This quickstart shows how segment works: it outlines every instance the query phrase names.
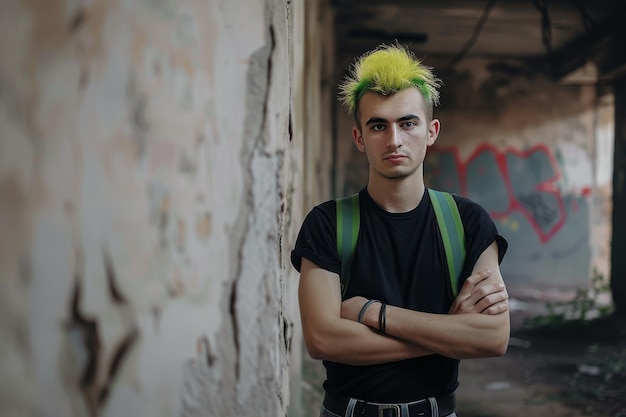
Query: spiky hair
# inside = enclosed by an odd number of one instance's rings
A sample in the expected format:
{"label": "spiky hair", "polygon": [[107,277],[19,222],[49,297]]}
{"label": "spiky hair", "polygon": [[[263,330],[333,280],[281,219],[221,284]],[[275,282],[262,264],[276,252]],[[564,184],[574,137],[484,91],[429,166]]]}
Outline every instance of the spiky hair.
{"label": "spiky hair", "polygon": [[439,93],[438,89],[441,85],[441,81],[433,74],[430,67],[426,67],[407,48],[400,45],[381,45],[376,49],[364,54],[356,60],[350,69],[349,73],[339,87],[339,100],[348,110],[351,114],[355,113],[359,101],[364,94],[369,91],[384,95],[390,95],[410,87],[417,88],[428,103],[435,106],[439,104]]}

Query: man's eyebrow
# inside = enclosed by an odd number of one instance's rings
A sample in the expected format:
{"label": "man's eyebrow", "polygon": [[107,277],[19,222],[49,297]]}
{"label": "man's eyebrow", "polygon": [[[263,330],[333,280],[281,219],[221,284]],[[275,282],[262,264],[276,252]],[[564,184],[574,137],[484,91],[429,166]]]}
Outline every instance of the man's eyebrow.
{"label": "man's eyebrow", "polygon": [[364,124],[366,125],[382,123],[386,123],[388,122],[387,119],[376,117],[372,117]]}
{"label": "man's eyebrow", "polygon": [[[382,123],[388,123],[388,120],[384,118],[376,117],[372,117],[364,124],[367,125]],[[404,116],[403,116],[398,119],[397,118],[397,122],[401,122],[416,119],[420,120],[420,116],[413,114],[408,114]]]}
{"label": "man's eyebrow", "polygon": [[411,114],[409,114],[402,117],[397,120],[399,122],[415,119],[419,119],[418,120],[421,118],[417,115]]}

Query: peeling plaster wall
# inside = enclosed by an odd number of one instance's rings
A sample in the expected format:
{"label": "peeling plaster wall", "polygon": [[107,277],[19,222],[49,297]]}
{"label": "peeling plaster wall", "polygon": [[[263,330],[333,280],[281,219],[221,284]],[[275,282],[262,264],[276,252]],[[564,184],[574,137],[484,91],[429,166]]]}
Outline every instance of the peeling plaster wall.
{"label": "peeling plaster wall", "polygon": [[[291,55],[293,65],[292,84],[293,91],[292,112],[292,142],[290,147],[292,157],[289,171],[297,174],[291,188],[287,192],[288,200],[293,216],[288,221],[290,227],[286,228],[295,232],[284,235],[285,262],[289,262],[290,251],[293,247],[304,216],[315,205],[331,197],[332,141],[332,104],[334,100],[332,84],[328,82],[335,70],[334,61],[334,39],[327,34],[333,34],[333,16],[329,0],[308,0],[304,2],[293,2],[291,9],[292,21],[302,23],[291,27],[292,50]],[[290,417],[309,417],[311,407],[306,401],[306,393],[312,389],[303,379],[302,362],[308,358],[302,339],[297,293],[298,275],[287,283],[291,296],[287,300],[289,311],[294,311],[297,318],[292,329],[292,344],[290,360]]]}
{"label": "peeling plaster wall", "polygon": [[[558,84],[517,63],[496,63],[480,60],[466,60],[452,72],[438,72],[438,68],[445,68],[446,62],[428,62],[443,80],[442,105],[435,113],[442,123],[441,133],[435,147],[430,149],[425,164],[425,180],[430,186],[467,196],[482,204],[492,215],[500,231],[510,242],[509,251],[502,268],[509,289],[517,293],[535,293],[538,289],[582,287],[589,284],[593,275],[598,273],[608,279],[610,250],[611,176],[612,171],[613,111],[612,96],[590,85],[568,85]],[[353,121],[345,115],[339,121],[337,132],[339,155],[337,182],[338,194],[348,194],[360,189],[367,181],[367,165],[365,159],[354,147],[349,135]]]}
{"label": "peeling plaster wall", "polygon": [[221,1],[215,0],[24,1],[8,0],[0,3],[0,306],[0,415],[5,416],[284,416],[289,402],[288,363],[296,314],[290,306],[295,278],[286,256],[303,214],[290,195],[302,173],[297,168],[299,147],[290,148],[290,60],[289,53],[290,1],[268,0]]}

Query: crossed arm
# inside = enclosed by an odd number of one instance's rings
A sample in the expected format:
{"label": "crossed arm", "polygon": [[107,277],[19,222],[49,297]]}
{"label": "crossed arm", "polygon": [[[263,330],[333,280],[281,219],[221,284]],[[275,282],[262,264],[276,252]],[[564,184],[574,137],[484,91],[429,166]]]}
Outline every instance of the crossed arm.
{"label": "crossed arm", "polygon": [[510,330],[507,295],[498,265],[498,250],[495,242],[480,255],[472,274],[463,285],[448,314],[433,314],[388,306],[386,313],[386,335],[377,332],[380,303],[372,304],[364,314],[363,324],[357,322],[358,313],[367,300],[362,297],[354,297],[342,303],[339,280],[336,274],[322,269],[306,259],[302,260],[299,296],[302,323],[305,342],[310,355],[314,358],[356,365],[376,364],[428,355],[436,353],[445,356],[458,359],[497,356],[504,354],[507,348]]}

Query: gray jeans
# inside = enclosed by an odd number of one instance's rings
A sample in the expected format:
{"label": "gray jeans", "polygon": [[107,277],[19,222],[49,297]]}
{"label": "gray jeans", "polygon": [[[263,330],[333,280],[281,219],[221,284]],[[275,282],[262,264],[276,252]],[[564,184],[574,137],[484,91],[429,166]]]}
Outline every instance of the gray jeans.
{"label": "gray jeans", "polygon": [[[320,413],[320,417],[353,417],[352,415],[352,411],[350,408],[346,411],[346,415],[345,416],[341,416],[336,414],[329,411],[322,405]],[[456,413],[452,413],[445,417],[457,417]],[[400,417],[407,417],[409,416],[404,413],[404,410],[402,410],[402,416]]]}

